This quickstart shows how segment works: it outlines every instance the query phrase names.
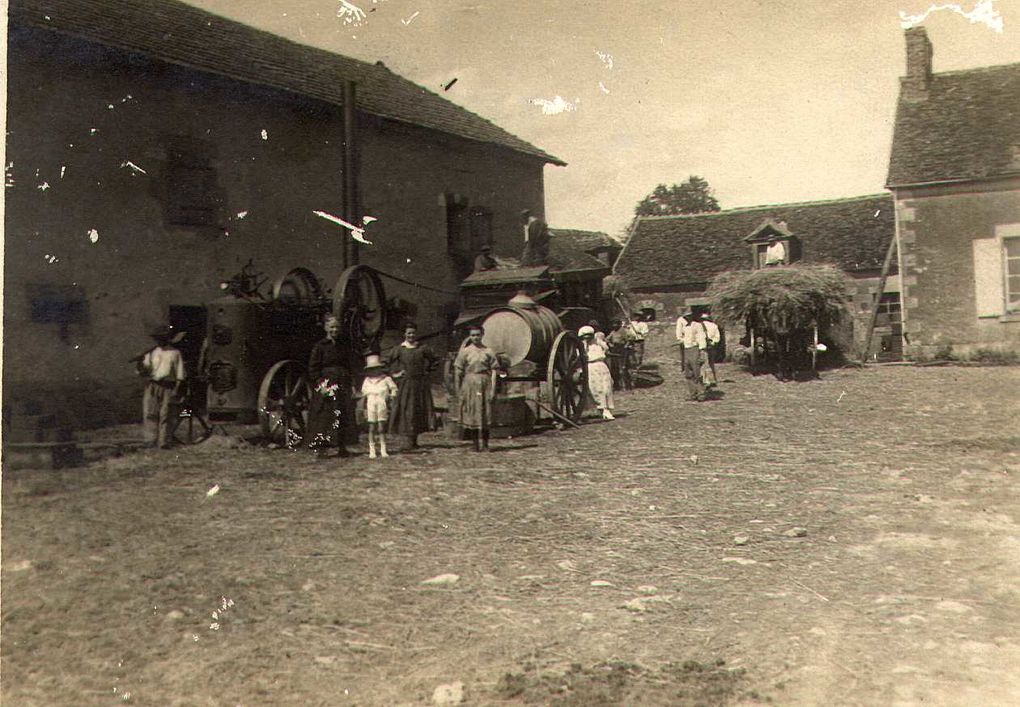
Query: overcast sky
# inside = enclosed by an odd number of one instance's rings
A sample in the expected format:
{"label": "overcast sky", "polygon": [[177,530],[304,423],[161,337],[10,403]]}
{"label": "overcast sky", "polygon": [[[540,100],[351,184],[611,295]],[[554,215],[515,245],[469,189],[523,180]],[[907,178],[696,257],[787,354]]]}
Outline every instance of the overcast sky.
{"label": "overcast sky", "polygon": [[[567,167],[546,166],[546,219],[555,227],[585,228],[620,234],[631,218],[635,204],[659,183],[679,182],[694,174],[707,178],[723,208],[864,195],[883,191],[899,77],[904,73],[904,40],[899,11],[916,16],[931,6],[927,0],[598,0],[348,0],[366,13],[361,23],[344,23],[341,0],[190,0],[193,4],[307,44],[368,61],[382,60],[394,71],[479,114],[569,163]],[[1020,0],[962,0],[961,10],[1002,21],[1003,32],[949,10],[933,11],[924,23],[933,44],[936,72],[1020,62]],[[558,97],[571,106],[561,111],[541,103]],[[457,83],[444,93],[443,87],[456,77]]]}

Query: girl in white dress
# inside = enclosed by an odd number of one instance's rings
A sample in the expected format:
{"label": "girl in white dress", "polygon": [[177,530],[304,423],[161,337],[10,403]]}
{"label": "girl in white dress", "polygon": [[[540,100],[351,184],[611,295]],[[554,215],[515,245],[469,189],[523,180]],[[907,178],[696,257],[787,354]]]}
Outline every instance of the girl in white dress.
{"label": "girl in white dress", "polygon": [[588,365],[588,383],[590,392],[604,420],[615,420],[611,411],[614,406],[612,377],[606,362],[606,357],[608,350],[608,344],[604,343],[597,338],[594,328],[590,326],[583,326],[578,331],[586,354]]}
{"label": "girl in white dress", "polygon": [[387,373],[378,355],[370,355],[366,357],[365,376],[360,392],[365,401],[365,410],[368,427],[369,458],[376,458],[376,441],[378,438],[380,457],[388,457],[385,431],[388,418],[388,401],[396,396],[398,391],[397,385]]}

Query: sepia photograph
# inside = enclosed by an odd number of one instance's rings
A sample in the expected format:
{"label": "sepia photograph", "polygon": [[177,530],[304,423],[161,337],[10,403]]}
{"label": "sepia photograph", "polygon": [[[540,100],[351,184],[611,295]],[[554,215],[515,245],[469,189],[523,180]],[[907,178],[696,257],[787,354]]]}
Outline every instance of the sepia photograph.
{"label": "sepia photograph", "polygon": [[921,707],[1020,706],[1020,0],[627,0],[0,0],[3,21],[2,384],[0,523],[0,702],[11,707],[204,706]]}

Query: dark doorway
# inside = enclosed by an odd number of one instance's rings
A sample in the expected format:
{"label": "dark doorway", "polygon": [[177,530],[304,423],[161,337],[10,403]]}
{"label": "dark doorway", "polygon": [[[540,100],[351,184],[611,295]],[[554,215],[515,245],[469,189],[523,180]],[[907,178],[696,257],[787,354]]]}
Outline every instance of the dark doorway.
{"label": "dark doorway", "polygon": [[900,292],[884,293],[879,302],[875,326],[875,333],[879,338],[881,347],[878,356],[879,360],[892,361],[903,360],[902,314]]}
{"label": "dark doorway", "polygon": [[206,307],[200,306],[170,305],[169,310],[169,323],[174,333],[185,332],[184,338],[176,344],[183,356],[189,377],[198,375],[199,360],[206,331],[207,322]]}

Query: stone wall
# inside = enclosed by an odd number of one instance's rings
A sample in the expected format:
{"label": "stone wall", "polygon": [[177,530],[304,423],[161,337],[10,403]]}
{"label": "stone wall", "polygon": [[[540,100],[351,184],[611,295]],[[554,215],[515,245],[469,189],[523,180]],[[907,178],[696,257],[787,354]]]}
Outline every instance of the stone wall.
{"label": "stone wall", "polygon": [[[170,305],[201,306],[221,293],[217,286],[250,259],[272,279],[298,266],[310,268],[331,288],[342,269],[345,230],[312,214],[315,209],[341,215],[343,122],[338,107],[37,30],[18,29],[11,34],[9,48],[5,282],[4,401],[38,395],[72,408],[79,427],[136,417],[140,390],[128,358],[150,346],[145,329],[166,319]],[[359,203],[378,220],[368,228],[372,246],[360,246],[361,262],[440,292],[384,280],[387,293],[415,304],[422,332],[442,330],[457,306],[455,293],[461,272],[448,253],[446,212],[447,194],[491,211],[496,254],[517,255],[522,244],[516,217],[522,207],[543,214],[543,162],[511,151],[358,114]],[[167,208],[181,173],[216,199],[211,225],[200,227],[174,225]],[[66,321],[57,322],[43,310],[63,307]],[[181,145],[191,157],[172,158]]]}
{"label": "stone wall", "polygon": [[1001,238],[1012,223],[1020,236],[1020,180],[1004,181],[992,184],[897,191],[897,230],[901,247],[899,256],[903,282],[904,323],[907,354],[916,357],[929,357],[950,347],[957,354],[966,355],[982,348],[1020,351],[1020,316],[1007,314],[1000,298],[998,311],[978,312],[978,289],[986,284],[1002,286],[1003,270],[1001,260],[995,264],[975,263],[976,242],[991,243],[1001,251]]}

